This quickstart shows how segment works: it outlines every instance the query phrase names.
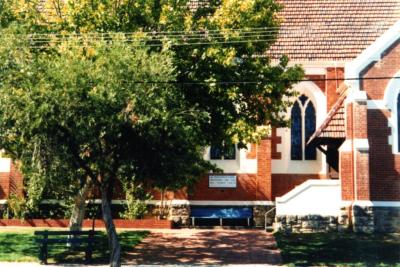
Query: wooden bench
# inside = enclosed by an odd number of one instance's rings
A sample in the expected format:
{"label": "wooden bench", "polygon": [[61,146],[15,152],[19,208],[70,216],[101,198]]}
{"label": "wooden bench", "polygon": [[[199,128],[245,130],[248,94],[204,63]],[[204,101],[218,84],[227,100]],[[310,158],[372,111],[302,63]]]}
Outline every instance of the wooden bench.
{"label": "wooden bench", "polygon": [[39,258],[42,264],[47,264],[48,252],[48,245],[53,244],[59,244],[72,245],[71,247],[77,248],[74,245],[86,244],[85,255],[85,259],[86,263],[90,263],[92,259],[93,246],[96,233],[97,234],[101,232],[97,231],[90,230],[86,231],[46,231],[35,231],[33,235],[37,236],[36,242],[40,244]]}
{"label": "wooden bench", "polygon": [[230,208],[222,207],[224,208],[218,207],[192,207],[190,216],[192,222],[192,226],[195,226],[196,218],[201,219],[219,219],[220,226],[223,226],[223,219],[247,219],[247,226],[251,225],[250,223],[253,216],[252,208],[248,207],[228,207]]}

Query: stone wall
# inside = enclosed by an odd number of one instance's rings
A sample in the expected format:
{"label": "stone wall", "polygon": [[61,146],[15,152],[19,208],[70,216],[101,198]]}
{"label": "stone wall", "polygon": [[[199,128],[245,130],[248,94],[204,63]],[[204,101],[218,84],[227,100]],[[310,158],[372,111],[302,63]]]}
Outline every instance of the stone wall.
{"label": "stone wall", "polygon": [[[174,222],[175,226],[189,226],[190,206],[188,205],[166,205],[164,208],[164,214],[165,218]],[[148,205],[149,209],[149,212],[147,217],[160,217],[161,211],[160,206],[156,205]]]}
{"label": "stone wall", "polygon": [[304,233],[323,232],[338,231],[338,217],[332,216],[308,215],[299,216],[293,215],[280,215],[275,217],[274,230],[281,231],[287,233]]}
{"label": "stone wall", "polygon": [[388,207],[370,206],[366,206],[354,205],[351,211],[352,213],[352,221],[349,220],[349,207],[344,207],[341,209],[342,213],[339,219],[340,229],[347,229],[351,228],[355,232],[369,233],[376,232],[400,232],[400,207]]}

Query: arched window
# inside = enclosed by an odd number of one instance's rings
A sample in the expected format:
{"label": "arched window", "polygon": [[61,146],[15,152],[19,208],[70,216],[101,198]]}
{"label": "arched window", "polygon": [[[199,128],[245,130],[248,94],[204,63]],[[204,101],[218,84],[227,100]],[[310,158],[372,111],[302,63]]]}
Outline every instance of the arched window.
{"label": "arched window", "polygon": [[397,137],[398,143],[397,141],[398,147],[398,152],[400,152],[400,94],[399,92],[397,99]]}
{"label": "arched window", "polygon": [[308,140],[316,130],[316,114],[314,105],[308,97],[302,94],[295,102],[292,108],[291,113],[291,160],[316,160],[316,148],[313,146],[307,146],[306,144]]}

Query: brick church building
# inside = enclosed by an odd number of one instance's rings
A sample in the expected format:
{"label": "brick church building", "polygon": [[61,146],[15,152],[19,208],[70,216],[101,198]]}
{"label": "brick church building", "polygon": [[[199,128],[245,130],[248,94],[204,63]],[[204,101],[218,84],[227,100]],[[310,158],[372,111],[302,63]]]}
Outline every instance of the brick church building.
{"label": "brick church building", "polygon": [[[270,217],[274,217],[274,226],[285,231],[309,231],[342,230],[350,227],[356,231],[368,232],[375,231],[389,232],[400,230],[400,0],[355,0],[280,0],[284,7],[280,14],[283,20],[277,42],[266,52],[273,60],[284,54],[288,55],[293,64],[302,64],[307,78],[293,87],[299,93],[287,115],[291,120],[291,127],[273,129],[271,135],[265,138],[258,144],[249,144],[247,150],[232,149],[229,153],[222,155],[213,147],[206,149],[205,156],[222,169],[224,173],[207,175],[201,178],[192,193],[167,192],[165,196],[169,207],[169,218],[186,224],[196,209],[215,207],[247,207],[251,209],[253,224],[262,227]],[[22,180],[9,159],[0,159],[0,200],[4,202],[11,192],[21,190]],[[150,204],[160,204],[157,196]]]}

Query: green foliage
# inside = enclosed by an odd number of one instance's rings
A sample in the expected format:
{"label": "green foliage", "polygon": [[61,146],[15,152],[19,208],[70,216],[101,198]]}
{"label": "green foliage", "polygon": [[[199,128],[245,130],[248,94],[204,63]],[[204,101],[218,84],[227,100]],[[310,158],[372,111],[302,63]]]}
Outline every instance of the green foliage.
{"label": "green foliage", "polygon": [[[288,125],[284,115],[290,103],[288,99],[295,94],[291,89],[291,85],[302,78],[304,73],[299,66],[289,67],[287,58],[283,56],[280,61],[273,64],[267,56],[261,56],[276,39],[280,22],[276,13],[282,8],[275,0],[242,0],[208,1],[206,5],[191,9],[189,0],[178,1],[170,0],[137,1],[91,0],[69,1],[65,4],[55,4],[56,1],[40,1],[51,11],[41,15],[40,26],[46,26],[48,31],[81,32],[139,32],[179,31],[179,35],[175,34],[165,38],[163,49],[172,51],[173,64],[176,69],[176,81],[189,84],[177,84],[178,90],[182,91],[188,106],[194,107],[209,116],[209,120],[203,120],[199,125],[203,133],[197,143],[204,145],[235,142],[242,148],[245,143],[257,141],[268,132],[268,128],[256,128],[261,125],[282,126]],[[20,0],[18,12],[27,13],[33,8],[35,1]],[[183,41],[177,42],[177,36],[184,36]],[[249,35],[243,34],[243,30],[253,32]],[[250,81],[251,83],[237,83],[233,81]],[[171,46],[171,44],[182,43],[186,45]],[[31,21],[37,21],[37,16],[32,16]],[[257,33],[253,29],[265,29]],[[193,36],[195,32],[204,34]],[[159,51],[159,46],[151,49]],[[233,83],[220,83],[228,80]],[[158,39],[165,35],[156,35]],[[150,34],[149,39],[153,38]]]}
{"label": "green foliage", "polygon": [[[281,7],[274,0],[211,0],[205,6],[191,8],[188,0],[177,1],[173,0],[134,1],[122,0],[72,0],[67,2],[47,0],[2,0],[8,4],[6,12],[0,13],[0,23],[12,26],[1,31],[0,63],[0,146],[22,163],[22,170],[31,188],[28,192],[28,205],[33,207],[44,194],[57,192],[59,198],[76,191],[88,176],[103,193],[111,190],[116,179],[134,180],[147,186],[163,189],[176,189],[193,184],[200,175],[216,168],[203,160],[204,146],[237,143],[241,149],[249,142],[258,142],[272,127],[288,125],[284,114],[294,93],[291,86],[305,74],[299,66],[290,67],[285,56],[273,64],[264,53],[277,37],[279,22],[277,14]],[[43,40],[26,38],[26,33],[79,33],[68,38],[53,37]],[[145,38],[138,42],[128,40],[126,31]],[[262,33],[243,34],[259,28],[267,29]],[[86,32],[107,33],[102,35],[79,35]],[[171,32],[168,36],[160,37],[162,31]],[[38,50],[37,45],[47,47]]]}
{"label": "green foliage", "polygon": [[125,207],[125,211],[120,213],[120,218],[131,219],[138,219],[143,218],[143,216],[147,214],[148,210],[147,204],[145,202],[146,200],[150,200],[152,197],[144,188],[142,184],[135,184],[134,181],[127,181],[123,183],[123,187],[125,195],[126,201]]}
{"label": "green foliage", "polygon": [[[202,159],[202,148],[195,142],[202,136],[198,126],[208,115],[191,107],[187,107],[182,93],[170,83],[141,83],[149,79],[162,81],[175,79],[175,70],[170,52],[153,52],[145,48],[135,47],[124,42],[124,36],[116,36],[110,41],[91,41],[89,37],[77,37],[61,43],[54,44],[54,49],[44,52],[31,51],[25,38],[12,35],[0,50],[0,58],[4,63],[1,70],[0,123],[0,145],[15,155],[21,162],[29,183],[38,184],[35,188],[41,188],[63,184],[73,186],[88,175],[99,184],[110,184],[114,178],[131,179],[132,175],[139,180],[155,186],[182,185],[212,167]],[[16,51],[13,47],[17,42],[19,47]],[[44,180],[35,179],[42,176]]]}
{"label": "green foliage", "polygon": [[8,217],[10,218],[23,219],[25,218],[27,210],[26,206],[26,202],[25,198],[12,193],[7,200]]}

